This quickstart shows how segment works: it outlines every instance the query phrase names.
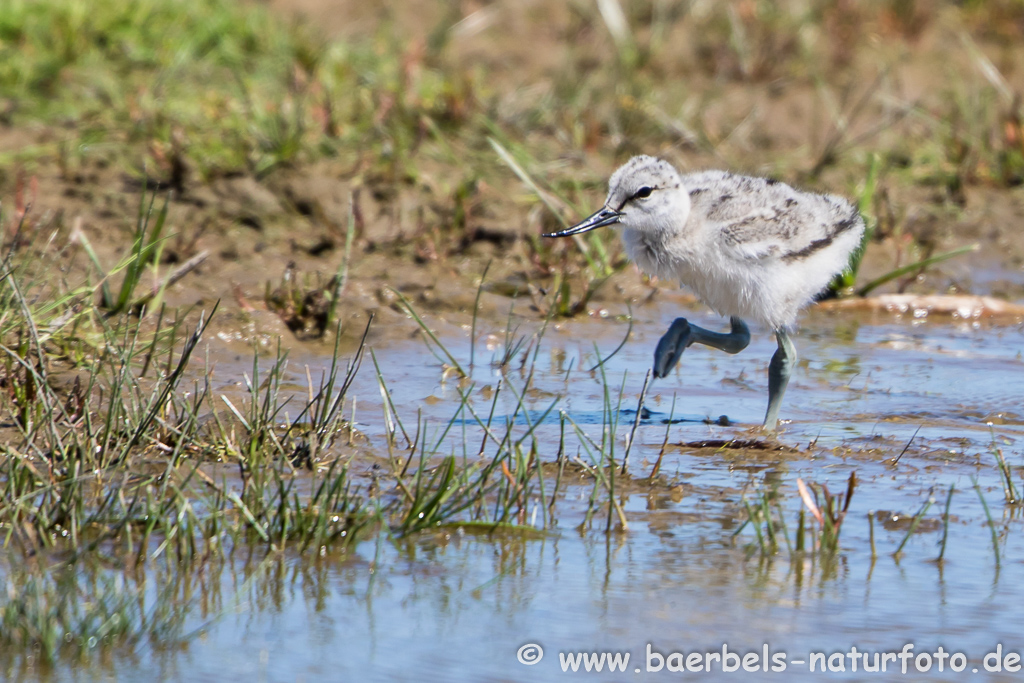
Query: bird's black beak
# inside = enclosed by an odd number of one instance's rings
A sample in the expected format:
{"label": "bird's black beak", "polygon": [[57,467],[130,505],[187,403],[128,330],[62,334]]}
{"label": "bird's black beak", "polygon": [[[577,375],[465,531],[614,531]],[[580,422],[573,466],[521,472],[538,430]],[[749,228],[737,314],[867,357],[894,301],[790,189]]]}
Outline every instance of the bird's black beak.
{"label": "bird's black beak", "polygon": [[545,237],[559,237],[570,236],[579,234],[602,227],[618,223],[621,213],[604,207],[579,223],[562,231],[544,234]]}

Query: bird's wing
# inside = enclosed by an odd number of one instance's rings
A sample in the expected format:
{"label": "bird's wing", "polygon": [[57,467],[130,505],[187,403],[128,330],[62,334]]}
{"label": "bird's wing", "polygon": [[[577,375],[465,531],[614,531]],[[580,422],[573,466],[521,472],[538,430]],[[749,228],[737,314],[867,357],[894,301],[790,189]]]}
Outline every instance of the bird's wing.
{"label": "bird's wing", "polygon": [[781,182],[763,178],[740,176],[720,171],[710,171],[684,176],[684,185],[688,188],[692,205],[691,214],[718,231],[718,241],[722,248],[739,260],[755,260],[779,258],[786,260],[807,256],[830,243],[839,234],[862,224],[858,211],[845,200],[838,197],[801,192]]}

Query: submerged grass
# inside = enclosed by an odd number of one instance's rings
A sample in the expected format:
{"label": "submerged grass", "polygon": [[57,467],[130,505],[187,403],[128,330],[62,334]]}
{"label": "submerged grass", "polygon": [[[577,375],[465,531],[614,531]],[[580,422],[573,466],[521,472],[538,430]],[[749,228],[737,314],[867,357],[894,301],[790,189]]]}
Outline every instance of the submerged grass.
{"label": "submerged grass", "polygon": [[841,530],[858,482],[856,474],[851,471],[845,492],[840,494],[832,494],[826,485],[807,484],[799,477],[796,482],[801,505],[798,511],[795,539],[791,541],[777,490],[762,490],[758,498],[752,503],[744,497],[743,504],[747,517],[732,535],[737,537],[748,525],[753,529],[757,542],[757,549],[762,556],[774,555],[779,551],[781,538],[790,555],[808,552],[806,537],[808,530],[805,509],[817,523],[817,531],[810,530],[812,535],[811,553],[832,556],[840,550],[839,539]]}
{"label": "submerged grass", "polygon": [[[362,358],[363,343],[345,366],[338,346],[317,387],[310,378],[307,398],[297,405],[294,420],[286,415],[289,401],[280,388],[288,358],[280,351],[264,369],[257,354],[240,406],[220,395],[229,415],[217,410],[209,368],[197,376],[194,359],[217,309],[185,317],[159,315],[155,321],[138,319],[131,305],[139,273],[148,265],[159,229],[147,230],[144,208],[134,246],[124,263],[125,281],[117,295],[102,295],[102,285],[89,279],[54,299],[45,296],[53,286],[33,270],[37,249],[15,243],[5,255],[0,298],[5,304],[0,331],[0,413],[14,417],[4,423],[0,455],[0,538],[10,557],[42,558],[43,562],[3,562],[9,593],[2,616],[6,643],[20,652],[40,652],[44,660],[137,641],[164,623],[135,609],[140,595],[103,579],[90,588],[80,584],[79,567],[100,558],[143,570],[166,557],[186,572],[255,542],[271,549],[345,546],[369,531],[381,518],[364,485],[354,482],[334,443],[350,427],[343,418],[346,398]],[[58,380],[70,371],[76,374],[71,386]],[[157,595],[156,609],[170,608],[167,600]],[[75,325],[50,323],[75,317]],[[302,469],[313,470],[307,478],[295,476]],[[234,477],[224,465],[235,465],[239,474]],[[99,272],[101,283],[109,282],[109,273]]]}
{"label": "submerged grass", "polygon": [[1006,504],[1011,505],[1020,505],[1021,499],[1012,477],[1012,471],[1006,460],[1001,447],[997,446],[994,430],[992,430],[992,443],[990,448],[996,460],[998,470],[1003,483],[1004,497]]}
{"label": "submerged grass", "polygon": [[902,554],[903,549],[906,545],[917,529],[927,512],[935,502],[934,495],[930,492],[928,497],[919,510],[912,518],[905,535],[893,554],[894,557],[898,559]]}
{"label": "submerged grass", "polygon": [[[491,364],[503,373],[496,389],[482,393],[470,374],[463,373],[459,388],[460,401],[449,418],[436,427],[437,433],[429,435],[429,425],[418,414],[415,436],[410,437],[391,400],[392,392],[377,365],[378,384],[384,401],[393,476],[405,502],[391,527],[400,536],[451,523],[498,528],[526,527],[547,526],[566,461],[565,425],[573,426],[579,451],[588,453],[590,462],[575,457],[572,466],[594,482],[584,528],[597,508],[606,507],[610,519],[616,516],[623,531],[629,527],[615,492],[616,470],[615,444],[623,390],[619,390],[618,405],[612,401],[612,390],[602,374],[606,398],[599,444],[563,411],[555,411],[560,400],[557,396],[538,410],[526,403],[547,323],[531,336],[514,334],[510,316],[505,335],[505,348],[497,353]],[[445,368],[469,368],[433,334],[406,298],[401,302],[415,322],[427,333],[424,341]],[[557,413],[562,428],[557,453],[545,456],[546,445],[537,436],[536,429]],[[545,462],[553,459],[560,464],[553,488],[545,478]],[[510,413],[496,420],[500,402],[508,397]],[[405,441],[404,456],[397,452],[396,437],[400,429]],[[522,361],[514,373],[510,361],[518,355]],[[475,438],[467,434],[467,426],[477,433]]]}
{"label": "submerged grass", "polygon": [[986,522],[991,534],[992,546],[995,564],[998,570],[1001,564],[998,533],[988,505],[981,490],[977,479],[973,479],[972,484],[975,491],[983,508],[986,519]]}
{"label": "submerged grass", "polygon": [[145,587],[108,574],[95,567],[66,566],[45,575],[19,569],[6,575],[6,600],[0,611],[0,639],[6,653],[34,653],[43,666],[53,665],[60,656],[80,661],[88,659],[91,652],[104,648],[130,651],[151,639],[170,644],[182,637],[182,626],[188,604],[174,600],[170,593],[177,592],[174,585],[158,588],[155,597]]}

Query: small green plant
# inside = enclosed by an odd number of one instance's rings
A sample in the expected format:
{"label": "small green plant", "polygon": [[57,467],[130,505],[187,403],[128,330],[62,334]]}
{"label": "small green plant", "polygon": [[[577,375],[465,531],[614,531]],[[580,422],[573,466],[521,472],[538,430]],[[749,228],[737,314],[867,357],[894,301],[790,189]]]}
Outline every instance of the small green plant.
{"label": "small green plant", "polygon": [[941,563],[945,555],[948,534],[951,502],[955,491],[955,485],[951,484],[948,491],[947,498],[943,515],[943,530],[942,537],[940,541],[940,551],[936,561]]}
{"label": "small green plant", "polygon": [[[857,483],[856,474],[851,472],[845,492],[840,494],[832,494],[826,485],[807,484],[799,477],[796,482],[802,504],[798,513],[794,539],[791,541],[785,519],[785,514],[779,502],[776,490],[764,490],[753,503],[744,498],[743,502],[746,518],[733,534],[734,538],[748,526],[754,530],[757,542],[757,548],[761,556],[775,555],[779,550],[781,541],[791,555],[808,552],[806,537],[809,531],[812,535],[811,552],[828,557],[834,556],[839,550],[839,536]],[[808,529],[805,512],[809,512],[813,520],[817,522],[817,530]]]}
{"label": "small green plant", "polygon": [[897,560],[901,557],[903,549],[915,532],[929,509],[935,503],[935,499],[933,493],[929,491],[929,496],[918,511],[913,517],[908,527],[907,532],[895,551],[893,555]]}
{"label": "small green plant", "polygon": [[991,512],[978,483],[977,479],[972,479],[973,487],[981,503],[986,519],[987,526],[989,526],[995,563],[997,571],[1001,564],[998,535],[995,523],[991,515]]}
{"label": "small green plant", "polygon": [[[774,555],[779,549],[779,537],[783,540],[792,554],[793,550],[785,523],[784,514],[777,500],[775,492],[763,490],[753,504],[744,498],[743,502],[747,518],[733,535],[737,535],[744,527],[749,526],[754,530],[760,554],[764,556]],[[803,533],[802,526],[798,531],[798,543]]]}
{"label": "small green plant", "polygon": [[280,284],[272,290],[270,282],[266,284],[264,298],[267,308],[277,314],[289,329],[300,339],[317,339],[323,337],[334,318],[342,282],[341,276],[337,274],[324,283],[318,273],[315,277],[304,276],[300,278],[294,263],[289,263]]}
{"label": "small green plant", "polygon": [[1011,505],[1015,505],[1020,504],[1021,499],[1015,484],[1014,484],[1011,470],[1006,460],[1001,448],[997,445],[994,430],[992,430],[992,437],[991,450],[996,460],[998,470],[1003,483],[1004,497],[1006,504]]}
{"label": "small green plant", "polygon": [[[832,494],[826,485],[817,486],[813,484],[805,484],[802,479],[796,479],[800,496],[807,509],[818,524],[818,531],[814,537],[814,548],[819,551],[834,554],[838,551],[841,528],[857,485],[856,473],[850,472],[845,493]],[[802,539],[798,538],[798,546],[802,546]],[[802,532],[802,524],[797,533]]]}

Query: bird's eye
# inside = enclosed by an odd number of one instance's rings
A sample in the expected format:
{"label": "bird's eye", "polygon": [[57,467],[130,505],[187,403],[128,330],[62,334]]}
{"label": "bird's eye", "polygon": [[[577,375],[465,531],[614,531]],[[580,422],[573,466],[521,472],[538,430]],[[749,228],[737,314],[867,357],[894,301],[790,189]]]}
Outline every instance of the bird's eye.
{"label": "bird's eye", "polygon": [[649,197],[652,193],[653,189],[645,185],[635,192],[634,198],[641,198],[641,199]]}

